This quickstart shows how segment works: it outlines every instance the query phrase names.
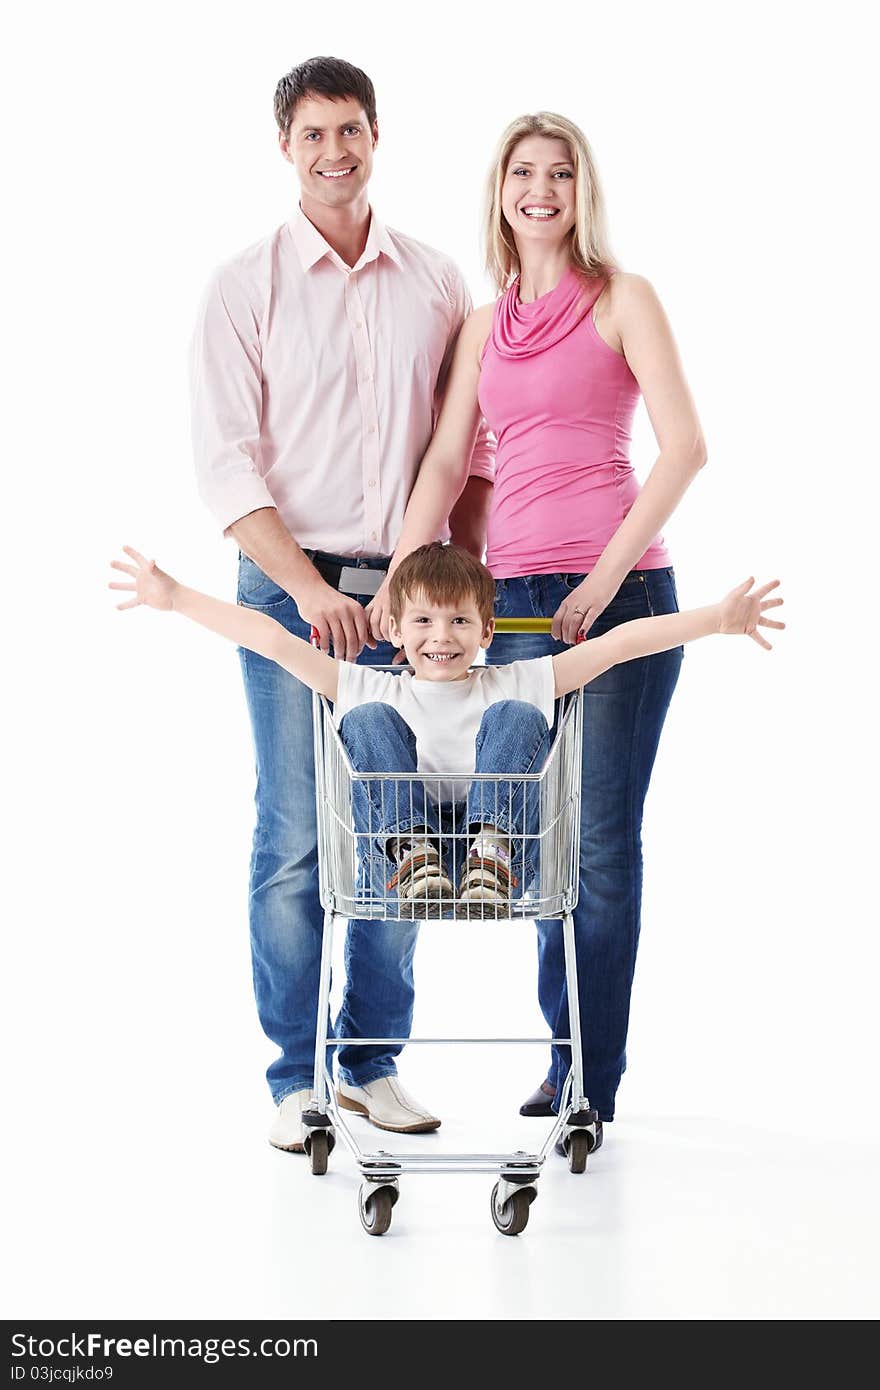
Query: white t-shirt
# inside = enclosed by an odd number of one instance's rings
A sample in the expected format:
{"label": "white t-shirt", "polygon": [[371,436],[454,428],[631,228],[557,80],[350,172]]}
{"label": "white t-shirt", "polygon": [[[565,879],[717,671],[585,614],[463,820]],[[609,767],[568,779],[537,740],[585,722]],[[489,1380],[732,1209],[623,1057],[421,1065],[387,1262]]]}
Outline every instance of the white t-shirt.
{"label": "white t-shirt", "polygon": [[[431,777],[439,773],[474,773],[476,738],[485,709],[502,700],[519,700],[536,706],[553,727],[555,681],[551,656],[502,665],[473,668],[466,680],[437,682],[415,679],[411,672],[391,673],[344,661],[339,664],[337,697],[334,707],[334,721],[338,727],[346,712],[359,705],[372,702],[386,703],[395,708],[416,736],[418,773]],[[467,783],[461,782],[425,784],[433,800],[462,800],[467,794]]]}

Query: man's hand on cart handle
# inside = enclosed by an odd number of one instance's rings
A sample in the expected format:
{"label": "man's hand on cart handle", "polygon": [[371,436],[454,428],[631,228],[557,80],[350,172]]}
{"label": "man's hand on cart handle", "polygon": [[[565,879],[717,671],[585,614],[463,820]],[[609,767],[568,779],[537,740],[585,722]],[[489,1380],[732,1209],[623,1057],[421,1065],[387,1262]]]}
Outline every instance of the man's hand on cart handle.
{"label": "man's hand on cart handle", "polygon": [[308,589],[298,592],[296,599],[301,618],[312,626],[313,633],[317,629],[319,649],[327,653],[332,643],[334,655],[337,659],[355,662],[364,646],[375,648],[376,642],[371,632],[364,608],[354,599],[333,588],[316,574],[316,580]]}
{"label": "man's hand on cart handle", "polygon": [[378,591],[364,610],[374,639],[387,641],[391,641],[389,623],[390,614],[389,591],[390,577],[386,576]]}
{"label": "man's hand on cart handle", "polygon": [[[310,635],[310,644],[317,649],[320,645],[320,633],[316,627],[312,624]],[[407,663],[407,658],[404,650],[400,649],[395,654],[392,663],[394,665]]]}
{"label": "man's hand on cart handle", "polygon": [[[391,577],[387,575],[380,588],[365,609],[372,634],[376,642],[381,641],[391,642],[390,625],[389,581]],[[395,654],[392,665],[405,664],[407,660],[405,653],[401,647]]]}

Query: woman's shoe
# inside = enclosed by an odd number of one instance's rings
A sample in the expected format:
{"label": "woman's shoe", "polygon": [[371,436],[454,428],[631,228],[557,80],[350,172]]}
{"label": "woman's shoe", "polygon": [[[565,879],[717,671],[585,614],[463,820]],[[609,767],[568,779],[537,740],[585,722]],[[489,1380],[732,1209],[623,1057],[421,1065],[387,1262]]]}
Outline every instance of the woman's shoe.
{"label": "woman's shoe", "polygon": [[548,1118],[553,1116],[552,1103],[556,1093],[555,1088],[551,1088],[545,1080],[520,1108],[519,1112],[522,1116]]}

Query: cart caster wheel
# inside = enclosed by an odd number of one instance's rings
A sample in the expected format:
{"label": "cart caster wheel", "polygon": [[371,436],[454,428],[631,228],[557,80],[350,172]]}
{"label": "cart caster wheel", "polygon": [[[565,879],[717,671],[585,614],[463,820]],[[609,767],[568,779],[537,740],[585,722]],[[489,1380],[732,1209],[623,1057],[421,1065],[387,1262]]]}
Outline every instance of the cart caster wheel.
{"label": "cart caster wheel", "polygon": [[377,1186],[367,1184],[362,1186],[359,1192],[359,1214],[362,1226],[367,1233],[374,1236],[384,1235],[390,1227],[393,1208],[398,1196],[397,1190],[389,1186]]}
{"label": "cart caster wheel", "polygon": [[310,1160],[310,1167],[312,1175],[323,1175],[327,1174],[330,1146],[328,1130],[320,1129],[312,1132],[304,1141],[305,1148]]}
{"label": "cart caster wheel", "polygon": [[490,1207],[493,1221],[498,1231],[509,1236],[518,1235],[524,1230],[528,1222],[530,1205],[537,1195],[536,1189],[529,1186],[519,1187],[500,1207],[498,1202],[499,1184],[496,1184],[492,1191],[490,1202]]}
{"label": "cart caster wheel", "polygon": [[586,1170],[588,1156],[592,1148],[592,1137],[587,1130],[573,1130],[564,1143],[570,1172],[580,1174]]}

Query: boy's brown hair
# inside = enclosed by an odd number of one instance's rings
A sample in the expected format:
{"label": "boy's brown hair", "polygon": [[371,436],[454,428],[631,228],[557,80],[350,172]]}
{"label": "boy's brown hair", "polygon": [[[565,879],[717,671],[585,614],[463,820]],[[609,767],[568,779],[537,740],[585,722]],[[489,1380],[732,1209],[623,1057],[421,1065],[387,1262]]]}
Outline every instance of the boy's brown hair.
{"label": "boy's brown hair", "polygon": [[416,549],[403,560],[391,579],[389,589],[390,612],[396,623],[400,625],[406,600],[414,601],[421,593],[432,603],[452,606],[465,600],[473,600],[485,627],[494,615],[495,583],[487,568],[461,547],[436,541]]}

